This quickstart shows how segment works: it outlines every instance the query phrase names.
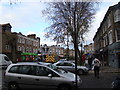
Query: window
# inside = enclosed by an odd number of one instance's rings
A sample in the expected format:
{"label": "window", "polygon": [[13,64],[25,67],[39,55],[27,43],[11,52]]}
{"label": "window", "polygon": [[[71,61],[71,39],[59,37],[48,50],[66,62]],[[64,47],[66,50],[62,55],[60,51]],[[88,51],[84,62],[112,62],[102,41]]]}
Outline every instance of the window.
{"label": "window", "polygon": [[22,48],[22,52],[25,52],[25,49],[23,45]]}
{"label": "window", "polygon": [[18,51],[21,51],[21,47],[19,45],[18,47]]}
{"label": "window", "polygon": [[22,38],[19,38],[20,42],[18,43],[22,43]]}
{"label": "window", "polygon": [[49,69],[45,67],[39,66],[37,66],[36,69],[36,75],[39,76],[49,76],[47,75],[52,74],[52,77],[58,77],[60,76],[56,74],[56,73]]}
{"label": "window", "polygon": [[36,66],[28,65],[24,65],[20,66],[20,70],[19,68],[21,74],[32,75],[36,75]]}
{"label": "window", "polygon": [[114,22],[116,22],[120,21],[120,9],[117,9],[114,14]]}
{"label": "window", "polygon": [[120,29],[117,29],[117,39],[119,42],[120,38]]}
{"label": "window", "polygon": [[25,43],[25,39],[23,37],[22,41],[23,45]]}
{"label": "window", "polygon": [[72,64],[70,63],[61,63],[57,64],[57,66],[72,66]]}
{"label": "window", "polygon": [[28,74],[30,71],[30,66],[28,65],[23,65],[25,66],[20,66],[20,73],[23,74]]}
{"label": "window", "polygon": [[108,21],[108,29],[111,25],[110,16],[109,14]]}
{"label": "window", "polygon": [[18,73],[19,72],[18,69],[19,71],[19,66],[13,66],[13,68],[12,66],[8,72],[13,73]]}
{"label": "window", "polygon": [[72,64],[70,63],[64,63],[65,66],[72,66]]}
{"label": "window", "polygon": [[104,46],[108,45],[108,41],[107,34],[104,36]]}
{"label": "window", "polygon": [[103,25],[102,30],[103,28],[103,35],[105,32],[105,27]]}
{"label": "window", "polygon": [[105,47],[105,37],[103,37],[103,47]]}
{"label": "window", "polygon": [[8,45],[5,46],[6,50],[10,50],[10,46]]}
{"label": "window", "polygon": [[110,30],[108,36],[109,34],[109,44],[112,44],[113,41],[112,38],[113,40],[112,35],[112,30]]}
{"label": "window", "polygon": [[5,56],[4,59],[7,61],[9,61],[9,58]]}
{"label": "window", "polygon": [[38,66],[36,69],[36,75],[39,76],[47,76],[52,72],[50,70],[45,67]]}
{"label": "window", "polygon": [[64,63],[60,63],[58,64],[56,65],[58,66],[64,66]]}
{"label": "window", "polygon": [[18,42],[19,44],[20,40],[18,37]]}

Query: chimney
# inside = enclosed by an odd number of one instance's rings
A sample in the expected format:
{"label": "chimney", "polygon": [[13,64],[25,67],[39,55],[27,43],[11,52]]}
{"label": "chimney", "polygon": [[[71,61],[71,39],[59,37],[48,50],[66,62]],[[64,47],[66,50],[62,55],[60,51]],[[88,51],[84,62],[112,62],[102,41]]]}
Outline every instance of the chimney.
{"label": "chimney", "polygon": [[36,34],[31,34],[26,36],[34,39],[36,38]]}

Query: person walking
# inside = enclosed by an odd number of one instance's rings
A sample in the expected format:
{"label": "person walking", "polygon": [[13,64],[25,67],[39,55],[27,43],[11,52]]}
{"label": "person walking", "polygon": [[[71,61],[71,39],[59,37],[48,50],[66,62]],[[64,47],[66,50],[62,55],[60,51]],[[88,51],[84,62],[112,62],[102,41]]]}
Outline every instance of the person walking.
{"label": "person walking", "polygon": [[95,77],[99,78],[100,65],[100,60],[96,58],[95,58],[92,63],[94,71],[94,73]]}

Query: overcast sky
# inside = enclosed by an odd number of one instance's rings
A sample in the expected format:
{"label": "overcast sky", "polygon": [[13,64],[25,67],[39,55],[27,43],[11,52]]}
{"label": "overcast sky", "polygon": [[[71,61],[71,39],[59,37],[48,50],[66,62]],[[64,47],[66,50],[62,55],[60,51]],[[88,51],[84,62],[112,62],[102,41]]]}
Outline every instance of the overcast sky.
{"label": "overcast sky", "polygon": [[[45,32],[44,29],[49,26],[49,24],[47,20],[42,16],[41,12],[44,8],[45,7],[43,3],[40,2],[40,0],[9,0],[10,1],[17,1],[17,3],[15,4],[10,5],[10,2],[9,4],[8,0],[0,0],[0,11],[3,11],[1,12],[0,13],[0,24],[10,23],[12,26],[12,32],[20,32],[25,35],[32,34],[36,34],[38,38],[39,36],[41,39],[41,44],[55,45],[56,43],[47,39],[45,40],[44,36]],[[95,34],[95,33],[99,27],[103,19],[105,14],[109,7],[110,6],[117,4],[120,1],[118,0],[113,0],[115,1],[109,0],[104,0],[99,6],[95,16],[95,20],[94,18],[93,23],[90,29],[90,31],[86,37],[86,41],[85,44],[89,44],[89,43],[93,42],[93,38]],[[46,1],[50,1],[48,0],[43,0]]]}

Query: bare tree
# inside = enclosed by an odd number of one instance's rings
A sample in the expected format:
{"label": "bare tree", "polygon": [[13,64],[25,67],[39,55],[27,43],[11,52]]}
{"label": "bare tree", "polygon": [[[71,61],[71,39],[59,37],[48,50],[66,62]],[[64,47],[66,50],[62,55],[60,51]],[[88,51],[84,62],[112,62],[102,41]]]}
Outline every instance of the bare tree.
{"label": "bare tree", "polygon": [[[79,49],[79,45],[83,39],[84,37],[82,36],[90,30],[88,28],[90,27],[92,20],[94,17],[95,11],[94,4],[97,4],[94,2],[52,2],[47,4],[49,4],[49,6],[44,10],[43,14],[51,21],[51,23],[50,27],[47,28],[47,32],[46,36],[47,38],[50,37],[55,41],[57,41],[57,43],[65,43],[67,38],[66,38],[68,34],[69,36],[70,40],[68,40],[74,44],[74,49],[75,47],[75,34],[77,38],[77,49],[79,57],[80,59],[81,55]],[[76,31],[75,33],[75,28],[73,27],[76,27]]]}

